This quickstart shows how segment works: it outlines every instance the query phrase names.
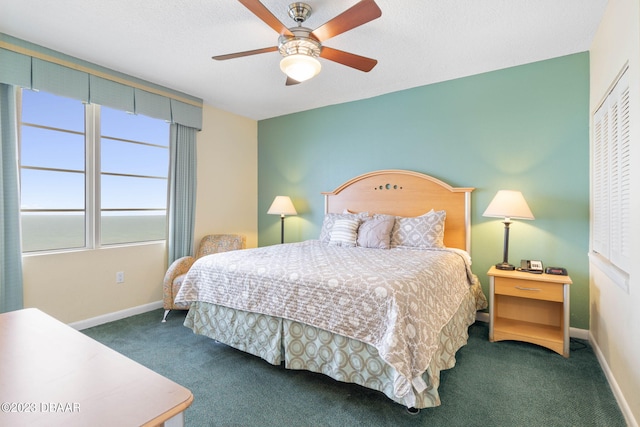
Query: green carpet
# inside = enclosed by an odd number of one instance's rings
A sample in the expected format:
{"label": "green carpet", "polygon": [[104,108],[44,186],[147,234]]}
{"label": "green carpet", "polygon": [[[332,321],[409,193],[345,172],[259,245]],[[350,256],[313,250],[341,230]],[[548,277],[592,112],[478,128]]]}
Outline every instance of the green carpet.
{"label": "green carpet", "polygon": [[544,348],[524,343],[512,342],[488,343],[488,324],[478,322],[471,326],[469,343],[457,353],[457,366],[441,374],[441,406],[422,410],[418,415],[411,415],[401,406],[380,393],[351,384],[340,383],[319,374],[287,370],[193,333],[182,325],[186,312],[171,311],[166,323],[161,323],[162,310],[157,310],[81,331],[87,335],[138,362],[190,389],[194,396],[194,403],[185,412],[186,425],[195,427],[214,426],[460,426],[626,426],[625,422],[591,347],[584,341],[572,340],[569,360]]}

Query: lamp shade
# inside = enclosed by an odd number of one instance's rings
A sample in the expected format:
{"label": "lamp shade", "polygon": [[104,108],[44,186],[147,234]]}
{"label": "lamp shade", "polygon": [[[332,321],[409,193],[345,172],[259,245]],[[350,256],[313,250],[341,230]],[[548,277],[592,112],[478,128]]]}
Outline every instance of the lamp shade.
{"label": "lamp shade", "polygon": [[531,220],[535,219],[530,209],[521,192],[509,190],[499,190],[483,214],[484,217],[496,217],[508,219],[513,218]]}
{"label": "lamp shade", "polygon": [[297,212],[289,196],[276,196],[269,209],[267,213],[270,214],[275,214],[283,216],[288,215],[297,215]]}
{"label": "lamp shade", "polygon": [[321,64],[315,57],[304,54],[294,54],[283,57],[280,63],[281,70],[290,78],[298,82],[302,82],[311,79],[319,73],[321,69]]}

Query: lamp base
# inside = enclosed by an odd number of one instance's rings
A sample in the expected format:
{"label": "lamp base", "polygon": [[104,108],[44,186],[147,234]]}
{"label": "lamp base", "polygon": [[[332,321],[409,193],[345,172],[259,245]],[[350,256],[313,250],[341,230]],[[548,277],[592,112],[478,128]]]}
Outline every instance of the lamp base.
{"label": "lamp base", "polygon": [[515,270],[515,266],[510,264],[506,262],[503,262],[495,265],[496,269],[503,270],[507,270],[512,271],[510,270]]}

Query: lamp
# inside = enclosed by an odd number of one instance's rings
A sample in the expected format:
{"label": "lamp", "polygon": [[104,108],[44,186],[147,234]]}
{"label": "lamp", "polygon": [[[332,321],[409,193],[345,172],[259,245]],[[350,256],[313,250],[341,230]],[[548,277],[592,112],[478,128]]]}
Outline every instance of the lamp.
{"label": "lamp", "polygon": [[297,215],[296,210],[289,196],[276,196],[269,209],[267,213],[270,214],[279,214],[281,217],[281,243],[284,243],[284,223],[285,215]]}
{"label": "lamp", "polygon": [[[309,29],[305,27],[299,26],[289,29],[293,36],[285,35],[280,36],[278,49],[282,57],[280,64],[281,69],[289,78],[298,82],[302,82],[310,79],[317,75],[321,69],[321,64],[317,58],[321,55],[321,44],[311,33]],[[297,22],[303,22],[309,16],[310,8],[297,8],[304,5],[295,3],[290,6],[297,7],[289,11]]]}
{"label": "lamp", "polygon": [[280,63],[281,70],[290,78],[298,82],[303,82],[312,78],[320,72],[321,68],[321,64],[315,57],[305,54],[296,53],[283,57]]}
{"label": "lamp", "polygon": [[517,219],[522,219],[531,220],[535,219],[521,192],[508,190],[499,190],[483,214],[484,217],[495,217],[504,218],[503,222],[505,226],[504,237],[503,262],[495,265],[496,268],[502,270],[515,270],[514,266],[508,263],[509,228],[512,218]]}

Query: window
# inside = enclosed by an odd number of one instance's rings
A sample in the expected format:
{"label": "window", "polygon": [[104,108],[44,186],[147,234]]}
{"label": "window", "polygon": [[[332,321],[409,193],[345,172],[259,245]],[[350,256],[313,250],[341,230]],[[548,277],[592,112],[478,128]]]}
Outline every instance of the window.
{"label": "window", "polygon": [[630,96],[628,74],[625,69],[593,117],[592,188],[592,249],[595,254],[620,272],[626,273],[630,272],[630,193],[631,189],[630,176],[630,113],[629,104]]}
{"label": "window", "polygon": [[106,245],[161,240],[166,238],[167,179],[169,164],[169,124],[163,121],[95,105],[86,105],[79,101],[42,92],[23,90],[21,98],[20,153],[21,183],[21,209],[23,252],[95,247]]}
{"label": "window", "polygon": [[101,166],[100,183],[101,216],[100,227],[102,244],[107,244],[166,239],[166,214],[169,159],[169,125],[163,121],[107,108],[101,106],[101,117],[100,160]]}

